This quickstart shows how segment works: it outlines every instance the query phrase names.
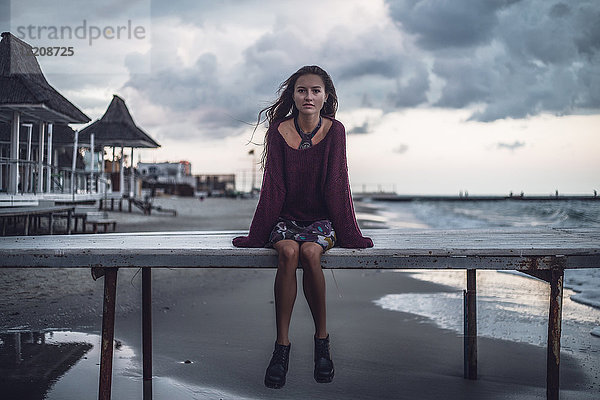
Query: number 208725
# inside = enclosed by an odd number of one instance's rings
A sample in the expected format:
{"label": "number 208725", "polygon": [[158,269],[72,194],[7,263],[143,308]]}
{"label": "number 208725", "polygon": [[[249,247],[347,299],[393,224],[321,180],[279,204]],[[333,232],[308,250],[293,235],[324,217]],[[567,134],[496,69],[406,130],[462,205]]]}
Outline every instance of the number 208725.
{"label": "number 208725", "polygon": [[35,56],[74,56],[74,47],[32,47],[34,57]]}

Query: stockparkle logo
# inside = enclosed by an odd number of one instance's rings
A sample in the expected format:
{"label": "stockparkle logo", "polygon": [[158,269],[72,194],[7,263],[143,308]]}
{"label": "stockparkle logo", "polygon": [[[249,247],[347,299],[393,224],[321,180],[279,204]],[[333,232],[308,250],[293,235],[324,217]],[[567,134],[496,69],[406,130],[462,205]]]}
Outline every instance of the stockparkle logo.
{"label": "stockparkle logo", "polygon": [[83,40],[87,40],[89,46],[92,46],[93,42],[100,39],[113,40],[142,40],[146,39],[146,28],[141,25],[134,25],[131,20],[127,20],[127,23],[122,25],[110,25],[100,26],[88,24],[87,20],[84,19],[82,24],[74,27],[66,25],[64,26],[44,26],[34,25],[20,26],[16,27],[17,37],[25,41],[44,40],[71,40],[76,39]]}

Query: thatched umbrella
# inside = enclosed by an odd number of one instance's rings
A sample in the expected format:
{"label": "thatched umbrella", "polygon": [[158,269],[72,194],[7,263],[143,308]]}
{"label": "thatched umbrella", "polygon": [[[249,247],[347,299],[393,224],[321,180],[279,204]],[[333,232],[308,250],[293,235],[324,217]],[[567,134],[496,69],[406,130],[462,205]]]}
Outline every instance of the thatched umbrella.
{"label": "thatched umbrella", "polygon": [[[48,123],[47,158],[47,164],[52,165],[52,142],[53,124],[84,123],[89,122],[90,118],[65,98],[47,82],[33,53],[31,46],[8,32],[3,32],[0,44],[0,121],[11,123],[10,160],[17,164],[12,164],[9,180],[8,193],[17,193],[18,175],[19,133],[21,123],[39,123],[38,169],[41,172],[43,165],[44,141],[44,126]],[[42,174],[38,173],[38,187],[42,187]],[[47,172],[47,188],[50,189],[50,170]]]}
{"label": "thatched umbrella", "polygon": [[[114,161],[115,147],[121,147],[120,174],[120,182],[119,191],[123,194],[124,179],[123,166],[123,147],[131,147],[131,187],[130,192],[133,196],[133,148],[156,148],[161,146],[140,128],[135,123],[123,99],[117,95],[113,95],[113,98],[104,116],[79,131],[79,143],[85,143],[95,147],[113,147],[113,163]],[[92,145],[92,134],[94,143]]]}
{"label": "thatched umbrella", "polygon": [[103,146],[147,148],[156,148],[161,146],[136,125],[123,99],[117,95],[113,95],[113,98],[104,115],[99,119],[79,131],[79,142],[89,144],[90,134],[94,134],[96,143]]}

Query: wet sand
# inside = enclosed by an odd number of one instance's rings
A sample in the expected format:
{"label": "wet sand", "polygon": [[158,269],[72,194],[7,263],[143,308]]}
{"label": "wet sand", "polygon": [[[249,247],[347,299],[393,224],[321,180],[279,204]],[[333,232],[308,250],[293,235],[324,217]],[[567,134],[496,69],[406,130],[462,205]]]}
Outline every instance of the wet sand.
{"label": "wet sand", "polygon": [[[271,390],[263,387],[264,372],[272,350],[275,329],[272,287],[275,270],[216,270],[155,269],[153,275],[154,399],[252,398],[313,399],[536,399],[545,397],[546,348],[479,337],[479,378],[476,382],[463,379],[463,338],[454,332],[441,329],[426,319],[412,314],[385,310],[372,302],[389,293],[432,293],[450,290],[444,286],[415,279],[406,274],[387,271],[335,271],[337,288],[330,271],[325,271],[328,291],[328,320],[337,375],[331,384],[316,384],[312,377],[312,320],[301,290],[301,276],[299,271],[299,290],[291,327],[292,348],[288,382],[282,390]],[[93,282],[87,269],[57,270],[0,270],[0,331],[18,327],[32,330],[51,329],[100,334],[102,306],[102,280]],[[206,199],[203,203],[196,199],[166,199],[156,199],[165,208],[177,204],[179,216],[113,213],[119,220],[117,231],[248,229],[257,200]],[[123,347],[131,349],[131,363],[115,362],[113,398],[141,398],[141,276],[133,270],[121,269],[118,277],[116,338]],[[577,360],[563,353],[561,361],[561,399],[597,399],[598,381],[586,375]],[[69,372],[54,385],[62,390],[49,391],[48,399],[96,398],[97,375],[87,373],[88,398],[66,383]],[[117,349],[115,359],[125,358]],[[368,212],[357,205],[357,212]]]}

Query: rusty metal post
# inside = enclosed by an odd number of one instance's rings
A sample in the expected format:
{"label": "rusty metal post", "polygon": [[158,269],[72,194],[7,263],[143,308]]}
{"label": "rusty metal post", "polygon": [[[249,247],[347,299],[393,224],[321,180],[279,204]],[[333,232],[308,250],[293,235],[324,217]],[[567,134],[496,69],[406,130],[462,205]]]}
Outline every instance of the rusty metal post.
{"label": "rusty metal post", "polygon": [[116,293],[117,273],[117,268],[106,268],[104,271],[104,289],[103,312],[102,330],[101,353],[100,367],[99,388],[99,392],[98,396],[99,400],[110,400],[111,396],[112,371],[114,328]]}
{"label": "rusty metal post", "polygon": [[72,232],[71,227],[71,223],[74,210],[75,209],[69,209],[67,212],[67,228],[66,232],[69,236]]}
{"label": "rusty metal post", "polygon": [[144,399],[152,399],[152,314],[151,280],[151,268],[142,268],[142,329],[143,375],[144,386],[143,387],[143,395]]}
{"label": "rusty metal post", "polygon": [[467,312],[467,292],[466,288],[463,292],[463,375],[466,380],[468,377],[468,338],[467,331],[468,333]]}
{"label": "rusty metal post", "polygon": [[552,269],[550,273],[550,300],[548,330],[547,363],[547,399],[552,400],[559,400],[559,382],[560,350],[561,327],[562,311],[563,285],[564,269]]}
{"label": "rusty metal post", "polygon": [[476,269],[467,269],[467,289],[465,293],[465,312],[466,316],[464,337],[465,335],[465,378],[472,380],[477,380],[477,326],[476,303]]}
{"label": "rusty metal post", "polygon": [[22,360],[22,349],[21,334],[20,332],[16,332],[13,336],[14,340],[14,351],[15,359],[14,357],[15,365],[21,364]]}

